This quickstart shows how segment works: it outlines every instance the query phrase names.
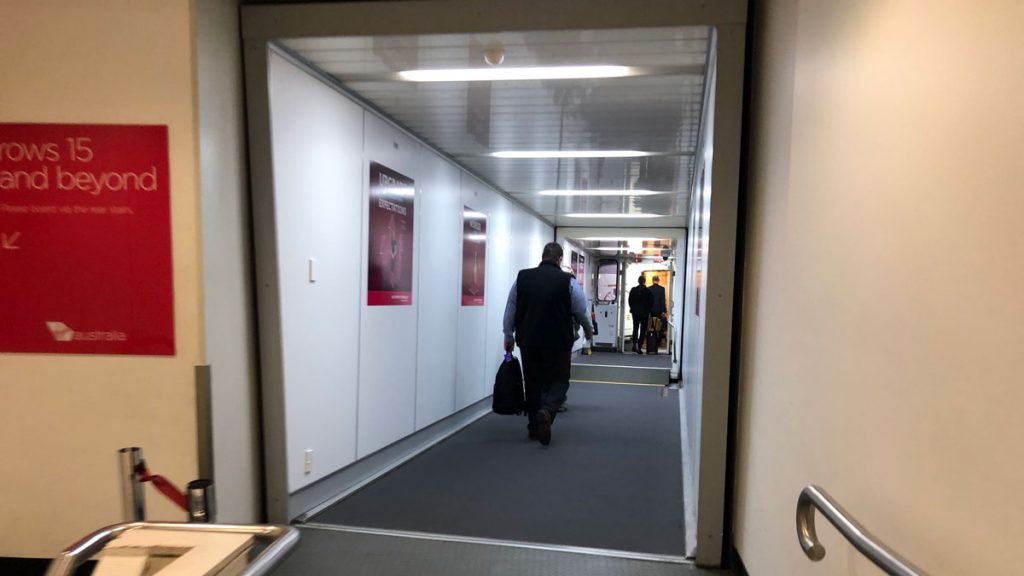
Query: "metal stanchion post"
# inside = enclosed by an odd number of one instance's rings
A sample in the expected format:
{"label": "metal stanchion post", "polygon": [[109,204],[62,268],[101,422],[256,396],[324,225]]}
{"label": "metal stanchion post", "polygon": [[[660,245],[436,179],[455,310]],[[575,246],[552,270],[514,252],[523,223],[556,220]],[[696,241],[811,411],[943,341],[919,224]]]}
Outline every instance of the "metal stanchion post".
{"label": "metal stanchion post", "polygon": [[140,447],[129,447],[118,450],[122,495],[122,504],[125,522],[143,521],[145,517],[145,504],[143,487],[139,479],[139,469],[142,462],[142,452]]}
{"label": "metal stanchion post", "polygon": [[207,479],[199,479],[191,481],[187,486],[186,491],[188,510],[188,521],[195,523],[211,523],[215,521],[216,511],[213,484],[211,480]]}

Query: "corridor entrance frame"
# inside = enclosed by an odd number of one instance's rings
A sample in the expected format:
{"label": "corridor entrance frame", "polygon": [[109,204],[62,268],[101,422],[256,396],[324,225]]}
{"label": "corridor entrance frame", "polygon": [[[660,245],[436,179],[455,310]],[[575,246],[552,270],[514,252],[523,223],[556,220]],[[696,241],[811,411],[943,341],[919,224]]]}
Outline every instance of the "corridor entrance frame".
{"label": "corridor entrance frame", "polygon": [[243,6],[241,11],[249,137],[250,173],[254,221],[272,224],[255,237],[259,316],[259,346],[263,395],[265,500],[269,517],[278,522],[287,512],[288,488],[281,470],[285,444],[282,431],[283,407],[272,401],[281,386],[280,317],[262,303],[278,298],[276,263],[262,256],[274,252],[273,182],[267,59],[276,40],[322,37],[606,29],[678,26],[712,26],[716,43],[713,133],[715,152],[710,163],[714,190],[705,254],[707,313],[704,340],[698,464],[696,507],[695,561],[700,566],[717,566],[722,562],[725,519],[727,448],[735,266],[739,190],[743,88],[747,2],[740,0],[633,0],[523,0],[512,3],[495,0],[411,0]]}

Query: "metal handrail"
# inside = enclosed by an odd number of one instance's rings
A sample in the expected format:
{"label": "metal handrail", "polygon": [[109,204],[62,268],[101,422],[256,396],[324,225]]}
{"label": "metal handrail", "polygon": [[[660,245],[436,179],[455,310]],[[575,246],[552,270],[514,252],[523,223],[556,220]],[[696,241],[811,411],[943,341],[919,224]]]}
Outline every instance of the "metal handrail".
{"label": "metal handrail", "polygon": [[44,576],[67,576],[74,573],[75,569],[103,549],[106,544],[127,532],[135,530],[166,530],[175,531],[243,534],[270,541],[269,545],[240,572],[240,576],[263,576],[267,574],[283,560],[299,540],[299,532],[295,527],[280,525],[241,525],[152,522],[131,522],[109,526],[93,533],[64,550],[60,555],[51,562]]}
{"label": "metal handrail", "polygon": [[819,510],[839,532],[859,551],[887,574],[891,576],[928,576],[925,572],[882,543],[844,509],[823,489],[813,484],[802,489],[799,497],[796,510],[797,531],[800,544],[808,558],[816,562],[824,558],[826,551],[818,539],[815,528],[815,510]]}

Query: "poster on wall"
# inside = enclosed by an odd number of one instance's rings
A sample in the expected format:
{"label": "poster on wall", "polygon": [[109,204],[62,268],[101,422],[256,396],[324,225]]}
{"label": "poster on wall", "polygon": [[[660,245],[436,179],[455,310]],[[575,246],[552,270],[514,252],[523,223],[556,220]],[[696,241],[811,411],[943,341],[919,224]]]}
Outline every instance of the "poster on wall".
{"label": "poster on wall", "polygon": [[473,210],[467,206],[463,210],[462,295],[461,302],[463,306],[484,306],[486,247],[486,215]]}
{"label": "poster on wall", "polygon": [[581,253],[578,258],[578,262],[576,270],[575,270],[577,278],[581,284],[584,283],[585,261],[585,256]]}
{"label": "poster on wall", "polygon": [[575,250],[571,251],[570,268],[573,274],[577,273],[579,262],[579,254]]}
{"label": "poster on wall", "polygon": [[0,352],[65,354],[130,355],[175,355],[168,143],[167,125],[0,124],[0,311]]}
{"label": "poster on wall", "polygon": [[367,304],[373,306],[412,305],[413,268],[413,235],[415,184],[413,180],[376,162],[371,162],[369,177],[369,220],[368,289]]}

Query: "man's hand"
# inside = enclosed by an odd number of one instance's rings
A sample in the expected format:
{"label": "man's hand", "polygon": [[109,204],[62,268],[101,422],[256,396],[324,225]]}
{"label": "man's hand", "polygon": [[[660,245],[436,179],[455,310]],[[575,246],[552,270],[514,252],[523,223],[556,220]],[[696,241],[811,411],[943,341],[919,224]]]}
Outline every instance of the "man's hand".
{"label": "man's hand", "polygon": [[515,344],[514,342],[514,338],[505,335],[504,344],[504,348],[506,352],[511,353],[514,349]]}

